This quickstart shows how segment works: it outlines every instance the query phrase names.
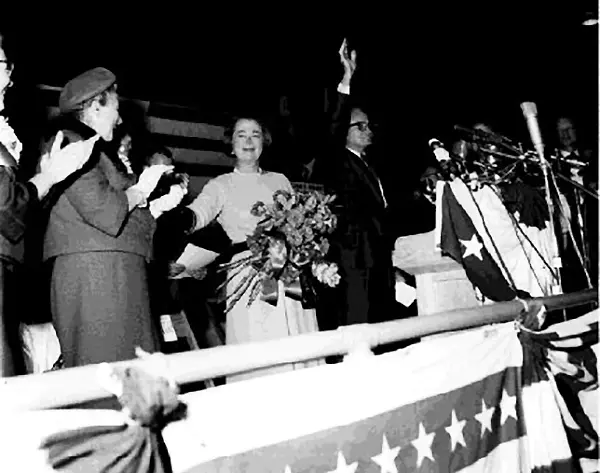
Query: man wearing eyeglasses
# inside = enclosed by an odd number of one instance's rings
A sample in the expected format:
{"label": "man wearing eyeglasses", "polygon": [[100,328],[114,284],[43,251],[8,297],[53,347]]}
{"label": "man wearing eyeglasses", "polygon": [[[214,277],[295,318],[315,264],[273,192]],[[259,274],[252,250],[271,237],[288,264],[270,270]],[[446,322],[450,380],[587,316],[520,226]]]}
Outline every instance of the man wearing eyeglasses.
{"label": "man wearing eyeglasses", "polygon": [[336,203],[339,211],[338,227],[332,238],[332,248],[329,256],[338,263],[342,279],[332,298],[319,321],[320,329],[331,329],[337,326],[361,323],[373,323],[389,319],[394,300],[393,283],[393,271],[391,255],[392,243],[386,228],[387,202],[381,182],[369,161],[366,153],[373,140],[373,127],[366,112],[358,107],[350,108],[348,103],[350,83],[356,67],[356,50],[349,53],[345,40],[339,52],[344,71],[343,79],[338,88],[337,122],[333,124],[332,133],[345,138],[344,146],[337,145],[323,165],[321,180],[329,190],[337,195]]}

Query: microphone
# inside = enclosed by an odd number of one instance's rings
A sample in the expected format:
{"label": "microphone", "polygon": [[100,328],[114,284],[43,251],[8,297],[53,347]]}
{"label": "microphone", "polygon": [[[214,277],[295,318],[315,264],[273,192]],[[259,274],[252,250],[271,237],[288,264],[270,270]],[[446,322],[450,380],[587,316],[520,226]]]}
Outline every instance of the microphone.
{"label": "microphone", "polygon": [[527,123],[532,142],[541,160],[543,160],[544,156],[544,147],[540,130],[537,118],[537,108],[535,103],[531,102],[522,102],[521,107],[522,111]]}
{"label": "microphone", "polygon": [[450,154],[444,147],[442,142],[436,138],[431,138],[428,143],[429,146],[432,150],[438,162],[442,163],[450,160],[451,158]]}
{"label": "microphone", "polygon": [[443,163],[451,160],[464,161],[464,156],[459,155],[453,152],[449,152],[444,145],[440,140],[436,138],[431,138],[428,143],[434,154],[438,162]]}

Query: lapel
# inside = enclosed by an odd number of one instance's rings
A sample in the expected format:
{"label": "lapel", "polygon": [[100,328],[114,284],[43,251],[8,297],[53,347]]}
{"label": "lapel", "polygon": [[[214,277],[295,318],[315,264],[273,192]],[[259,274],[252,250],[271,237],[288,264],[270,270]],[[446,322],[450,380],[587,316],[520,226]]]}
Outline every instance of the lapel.
{"label": "lapel", "polygon": [[370,189],[371,193],[377,202],[383,207],[385,204],[379,183],[379,181],[373,169],[362,159],[349,150],[346,150],[348,157],[350,163],[355,172],[359,177],[360,181],[362,182]]}
{"label": "lapel", "polygon": [[111,159],[110,155],[106,153],[102,153],[100,157],[99,164],[112,187],[119,190],[124,190],[136,183],[135,180],[124,172],[124,167],[120,161],[117,163],[115,159]]}

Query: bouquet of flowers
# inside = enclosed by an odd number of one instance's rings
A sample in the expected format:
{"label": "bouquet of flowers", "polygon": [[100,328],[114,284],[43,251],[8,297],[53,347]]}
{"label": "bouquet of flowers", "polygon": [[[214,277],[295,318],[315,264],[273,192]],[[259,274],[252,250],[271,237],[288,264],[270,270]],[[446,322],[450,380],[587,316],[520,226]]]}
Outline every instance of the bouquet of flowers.
{"label": "bouquet of flowers", "polygon": [[236,261],[222,265],[222,269],[232,270],[224,285],[250,265],[253,269],[240,282],[234,291],[226,297],[233,303],[227,305],[232,308],[246,291],[250,291],[248,306],[262,293],[264,297],[277,292],[277,282],[282,281],[291,294],[295,292],[305,307],[311,304],[310,298],[315,296],[312,281],[316,280],[332,288],[339,283],[340,278],[336,264],[324,260],[330,246],[327,235],[334,231],[338,220],[330,208],[335,197],[318,191],[300,192],[293,193],[281,190],[274,193],[272,205],[259,202],[255,203],[251,211],[254,216],[261,218],[253,234],[246,239],[251,255]]}

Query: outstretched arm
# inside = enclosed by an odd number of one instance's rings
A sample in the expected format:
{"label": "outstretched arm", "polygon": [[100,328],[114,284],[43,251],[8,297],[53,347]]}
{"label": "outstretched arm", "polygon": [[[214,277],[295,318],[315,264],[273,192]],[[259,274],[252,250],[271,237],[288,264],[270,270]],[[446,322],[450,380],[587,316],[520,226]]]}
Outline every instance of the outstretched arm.
{"label": "outstretched arm", "polygon": [[329,119],[329,129],[324,151],[315,164],[313,175],[313,180],[323,185],[330,190],[335,189],[333,181],[337,181],[337,177],[331,174],[335,173],[336,163],[332,162],[332,158],[344,147],[346,130],[350,120],[350,103],[349,98],[351,81],[357,66],[357,53],[353,50],[349,52],[345,38],[338,52],[340,60],[344,70],[342,78],[337,87],[336,97],[328,111]]}
{"label": "outstretched arm", "polygon": [[337,94],[331,114],[330,135],[335,143],[343,142],[343,133],[349,121],[350,114],[349,99],[351,82],[357,66],[357,54],[355,50],[349,51],[345,38],[338,52],[342,66],[344,70],[342,79],[338,85],[337,90]]}

